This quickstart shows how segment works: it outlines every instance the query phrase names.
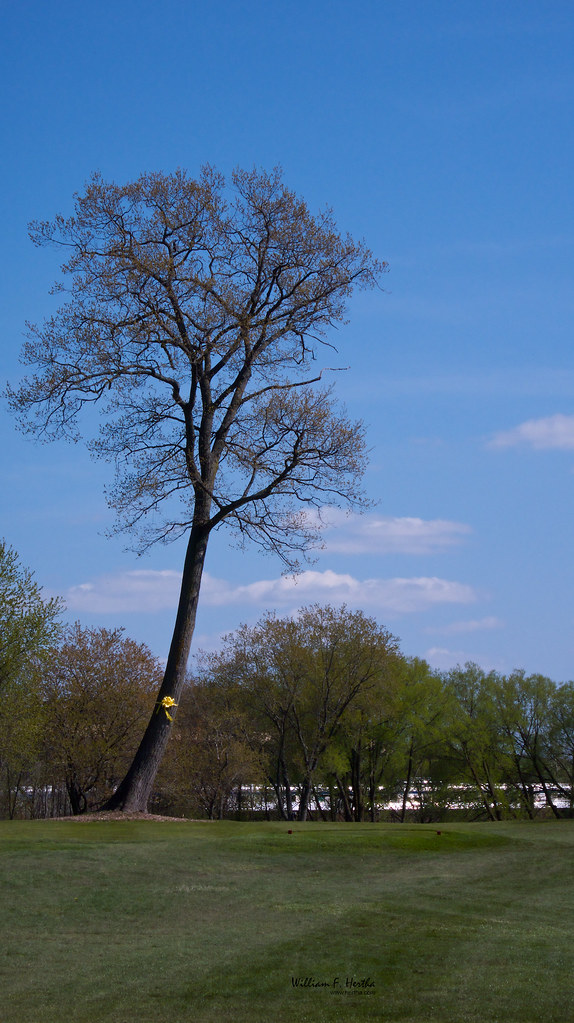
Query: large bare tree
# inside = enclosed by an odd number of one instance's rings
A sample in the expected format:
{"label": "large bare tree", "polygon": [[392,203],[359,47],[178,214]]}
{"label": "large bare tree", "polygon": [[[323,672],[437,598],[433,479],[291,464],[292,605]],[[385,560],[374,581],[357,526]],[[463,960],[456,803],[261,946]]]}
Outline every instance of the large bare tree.
{"label": "large bare tree", "polygon": [[228,187],[220,174],[206,166],[196,182],[184,172],[147,174],[121,187],[94,174],[83,195],[76,195],[74,216],[32,224],[31,236],[38,245],[53,243],[64,247],[63,282],[55,286],[65,297],[58,312],[40,326],[30,325],[22,360],[36,369],[9,397],[25,428],[44,438],[77,437],[77,416],[86,405],[99,404],[105,420],[97,437],[88,442],[94,454],[116,461],[115,484],[108,495],[121,527],[138,531],[142,548],[156,541],[188,537],[179,604],[163,683],[153,713],[132,766],[112,798],[110,807],[145,811],[184,681],[209,536],[223,522],[282,557],[287,566],[317,541],[317,509],[326,504],[361,503],[359,484],[365,461],[364,429],[339,408],[315,365],[320,344],[329,345],[328,330],[343,320],[353,288],[375,286],[385,268],[365,245],[337,232],[330,209],[313,216],[304,202],[284,186],[280,172],[236,171]]}

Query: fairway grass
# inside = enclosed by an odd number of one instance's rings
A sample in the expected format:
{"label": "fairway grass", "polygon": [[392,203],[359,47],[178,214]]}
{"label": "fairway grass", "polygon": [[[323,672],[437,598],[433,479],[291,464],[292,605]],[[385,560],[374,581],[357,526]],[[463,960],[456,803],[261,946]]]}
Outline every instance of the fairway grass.
{"label": "fairway grass", "polygon": [[409,1023],[570,1023],[574,1017],[574,822],[475,824],[428,826],[305,823],[161,822],[151,821],[58,821],[0,823],[0,881],[2,888],[0,1023],[323,1023],[370,1020]]}

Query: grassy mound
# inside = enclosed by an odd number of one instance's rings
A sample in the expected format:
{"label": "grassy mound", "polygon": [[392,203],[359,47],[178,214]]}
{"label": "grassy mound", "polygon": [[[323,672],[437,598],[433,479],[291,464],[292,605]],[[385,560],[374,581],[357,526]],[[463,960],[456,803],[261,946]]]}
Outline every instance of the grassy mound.
{"label": "grassy mound", "polygon": [[574,904],[574,822],[456,825],[428,826],[204,823],[125,820],[85,822],[6,822],[0,825],[0,874],[3,891],[1,1023],[236,1023],[363,1021],[470,1023],[566,1023],[574,1014],[574,944],[571,939]]}

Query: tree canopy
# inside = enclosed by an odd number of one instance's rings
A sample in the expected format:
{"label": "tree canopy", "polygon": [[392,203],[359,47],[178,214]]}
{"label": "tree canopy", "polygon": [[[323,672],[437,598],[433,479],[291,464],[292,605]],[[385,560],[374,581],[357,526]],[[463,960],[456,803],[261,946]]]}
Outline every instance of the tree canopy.
{"label": "tree canopy", "polygon": [[7,798],[0,797],[0,802],[7,806],[9,815],[13,812],[21,777],[35,755],[43,732],[45,717],[41,689],[41,671],[60,635],[61,629],[60,614],[64,606],[58,598],[45,598],[31,571],[22,565],[16,552],[4,540],[0,540],[0,771],[6,783]]}
{"label": "tree canopy", "polygon": [[345,728],[349,729],[353,714],[377,703],[383,693],[392,686],[392,671],[398,650],[398,642],[395,637],[361,612],[327,606],[312,605],[302,609],[295,619],[268,615],[254,628],[242,628],[227,638],[223,651],[206,658],[207,677],[213,686],[235,689],[250,709],[250,716],[260,721],[260,732],[266,732],[265,752],[270,761],[269,775],[281,812],[290,817],[293,768],[300,783],[298,817],[305,820],[317,772]]}
{"label": "tree canopy", "polygon": [[162,674],[159,662],[145,646],[124,635],[122,629],[84,628],[77,622],[66,630],[63,641],[48,657],[42,675],[42,691],[46,709],[46,725],[44,739],[47,746],[52,782],[64,780],[73,813],[78,813],[102,804],[129,765],[150,712]]}
{"label": "tree canopy", "polygon": [[[89,441],[94,455],[114,458],[119,473],[109,499],[127,528],[141,527],[145,542],[176,537],[191,528],[200,497],[205,524],[212,528],[225,519],[243,534],[280,553],[313,539],[311,521],[296,513],[293,498],[320,504],[342,497],[356,501],[364,457],[363,431],[339,412],[327,388],[312,389],[322,376],[313,364],[328,329],[342,321],[352,288],[374,286],[384,267],[363,244],[338,234],[329,209],[313,218],[305,203],[284,186],[279,172],[235,171],[229,196],[222,175],[206,167],[196,182],[181,170],[172,175],[148,174],[122,187],[93,176],[72,217],[30,225],[34,243],[63,245],[69,257],[62,267],[65,280],[54,289],[67,297],[58,312],[42,325],[30,325],[22,360],[37,371],[9,395],[24,427],[44,437],[79,437],[77,414],[86,404],[99,403],[105,420],[99,436]],[[182,499],[177,519],[170,503],[166,521],[149,523],[144,516],[174,494]]]}
{"label": "tree canopy", "polygon": [[32,660],[39,657],[48,650],[55,641],[61,628],[59,618],[63,605],[59,598],[43,598],[41,588],[35,581],[32,572],[21,564],[18,555],[4,540],[0,540],[0,695],[11,684],[20,679],[23,671],[29,667]]}

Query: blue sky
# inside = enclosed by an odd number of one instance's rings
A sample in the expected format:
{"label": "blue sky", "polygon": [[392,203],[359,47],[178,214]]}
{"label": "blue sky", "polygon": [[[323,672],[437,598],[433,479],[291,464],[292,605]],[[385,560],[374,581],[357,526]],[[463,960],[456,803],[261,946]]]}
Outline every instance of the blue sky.
{"label": "blue sky", "polygon": [[[3,4],[0,35],[3,232],[0,281],[1,377],[15,382],[25,320],[39,321],[55,307],[48,289],[58,274],[58,253],[34,248],[26,235],[28,221],[71,211],[72,197],[94,170],[121,183],[147,170],[186,168],[194,175],[206,161],[228,174],[235,166],[283,166],[285,181],[316,209],[330,204],[342,229],[363,238],[390,266],[383,293],[362,294],[352,301],[349,322],[334,340],[349,371],[337,377],[338,393],[367,426],[372,456],[365,484],[376,506],[361,520],[329,516],[325,550],[298,581],[282,578],[280,564],[254,550],[231,549],[222,530],[212,540],[195,644],[214,648],[221,634],[274,608],[285,614],[310,601],[343,601],[362,608],[400,637],[403,650],[443,668],[470,659],[506,672],[517,666],[561,680],[574,677],[572,510],[574,505],[573,202],[574,9],[571,2],[438,2],[231,2],[73,2]],[[69,617],[91,625],[120,625],[165,657],[171,633],[182,546],[157,547],[143,559],[125,550],[126,538],[105,536],[113,521],[103,496],[109,467],[92,461],[82,445],[37,445],[17,433],[4,403],[0,409],[1,532],[46,590],[66,597]]]}

